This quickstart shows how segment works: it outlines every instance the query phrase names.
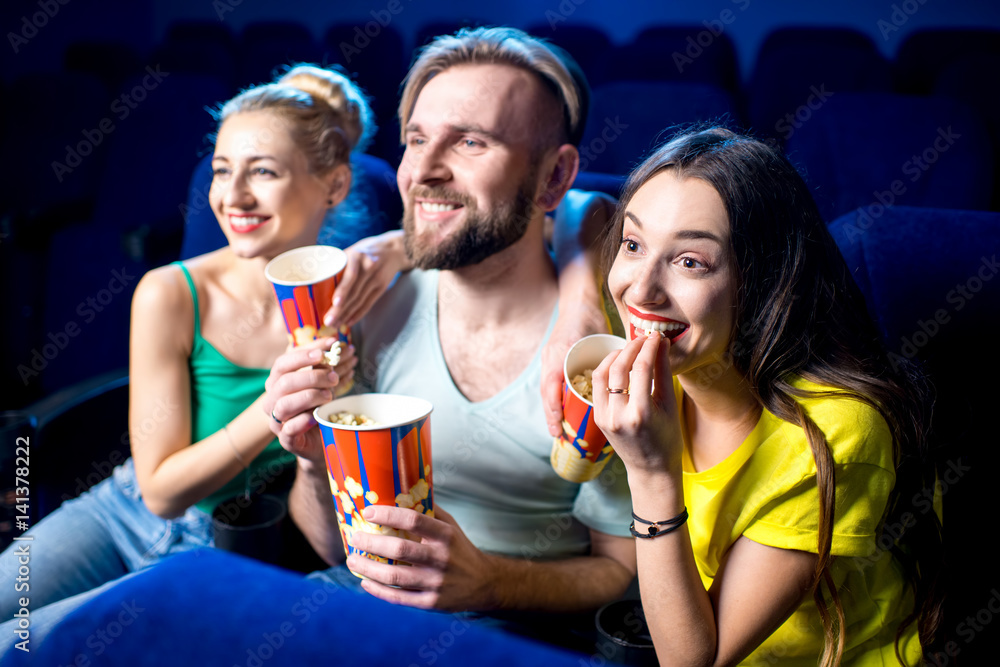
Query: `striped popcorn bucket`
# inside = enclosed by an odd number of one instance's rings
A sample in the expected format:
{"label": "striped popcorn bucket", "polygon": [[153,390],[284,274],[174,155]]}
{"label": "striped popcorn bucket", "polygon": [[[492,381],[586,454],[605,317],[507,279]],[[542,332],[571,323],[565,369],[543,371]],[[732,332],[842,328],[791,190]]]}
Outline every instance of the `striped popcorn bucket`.
{"label": "striped popcorn bucket", "polygon": [[[286,325],[290,342],[296,346],[327,336],[335,336],[344,348],[351,344],[350,330],[346,326],[336,330],[322,325],[322,317],[331,306],[334,292],[341,280],[347,263],[346,253],[341,249],[330,246],[315,245],[297,248],[283,253],[271,260],[265,267],[265,275],[272,285]],[[353,380],[341,384],[337,389],[337,396],[348,392],[353,384]]]}
{"label": "striped popcorn bucket", "polygon": [[550,458],[552,466],[559,475],[568,481],[580,483],[594,479],[603,469],[613,454],[613,450],[607,439],[594,422],[593,403],[582,395],[574,385],[574,377],[587,375],[589,385],[589,375],[604,359],[611,352],[625,346],[625,339],[610,334],[597,334],[582,338],[568,351],[564,361],[563,412],[562,434],[554,439]]}
{"label": "striped popcorn bucket", "polygon": [[[339,526],[347,554],[355,553],[392,565],[395,561],[356,550],[351,544],[355,530],[414,539],[407,533],[366,521],[361,515],[365,507],[376,504],[409,508],[433,517],[433,493],[430,425],[431,402],[414,397],[388,394],[361,394],[333,400],[314,410],[314,417],[320,428],[331,490],[336,506]],[[348,424],[340,421],[361,421],[362,416],[372,423]]]}

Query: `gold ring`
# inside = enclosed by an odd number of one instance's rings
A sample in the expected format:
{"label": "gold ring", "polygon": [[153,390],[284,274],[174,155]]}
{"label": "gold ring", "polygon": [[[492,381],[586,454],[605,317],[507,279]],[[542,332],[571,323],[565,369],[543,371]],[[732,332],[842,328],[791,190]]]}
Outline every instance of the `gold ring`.
{"label": "gold ring", "polygon": [[610,394],[623,394],[628,395],[628,389],[611,388],[609,386],[606,391]]}

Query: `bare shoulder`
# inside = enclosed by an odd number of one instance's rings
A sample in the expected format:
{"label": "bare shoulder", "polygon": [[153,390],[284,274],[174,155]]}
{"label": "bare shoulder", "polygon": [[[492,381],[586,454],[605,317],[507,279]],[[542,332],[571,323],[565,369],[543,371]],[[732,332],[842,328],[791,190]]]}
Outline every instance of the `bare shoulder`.
{"label": "bare shoulder", "polygon": [[170,264],[149,271],[142,277],[137,286],[133,298],[133,312],[140,312],[147,315],[153,312],[171,312],[179,315],[185,311],[191,314],[193,305],[186,279],[179,265]]}

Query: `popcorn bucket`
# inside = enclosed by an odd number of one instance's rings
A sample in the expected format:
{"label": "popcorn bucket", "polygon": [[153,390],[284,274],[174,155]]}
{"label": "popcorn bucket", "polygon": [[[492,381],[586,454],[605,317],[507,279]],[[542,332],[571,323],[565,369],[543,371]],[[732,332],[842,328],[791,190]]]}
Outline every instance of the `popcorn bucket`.
{"label": "popcorn bucket", "polygon": [[[361,394],[333,400],[315,409],[314,416],[320,428],[331,489],[336,505],[339,526],[347,554],[356,553],[384,563],[397,564],[401,562],[359,551],[350,545],[355,530],[414,539],[409,533],[368,522],[360,515],[364,508],[375,504],[409,508],[433,517],[433,490],[431,460],[430,415],[433,405],[425,400],[409,396],[385,394]],[[365,416],[371,423],[337,423],[361,420]]]}
{"label": "popcorn bucket", "polygon": [[[346,348],[351,342],[349,327],[341,326],[338,330],[322,325],[321,318],[330,307],[335,289],[340,282],[347,264],[347,257],[343,250],[330,246],[315,245],[302,247],[287,251],[272,259],[265,267],[265,275],[272,285],[284,319],[290,340],[294,347],[325,336],[336,336],[341,346]],[[326,362],[333,367],[339,358],[339,349],[333,350],[326,358]],[[337,396],[347,393],[353,385],[352,380],[337,387]]]}
{"label": "popcorn bucket", "polygon": [[[581,392],[582,385],[590,386],[589,373],[596,369],[608,354],[625,346],[626,340],[617,336],[606,334],[595,334],[581,339],[568,351],[564,361],[563,414],[562,433],[554,439],[550,458],[552,466],[559,475],[568,481],[580,483],[593,479],[601,472],[614,452],[607,439],[594,422],[592,401],[584,397]],[[586,381],[573,381],[586,376]]]}

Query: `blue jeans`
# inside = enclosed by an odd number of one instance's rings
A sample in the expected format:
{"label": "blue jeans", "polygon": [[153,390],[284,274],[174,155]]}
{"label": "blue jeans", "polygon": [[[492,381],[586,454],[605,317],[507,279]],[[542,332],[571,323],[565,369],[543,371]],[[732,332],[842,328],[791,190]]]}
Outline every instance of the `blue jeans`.
{"label": "blue jeans", "polygon": [[[176,520],[165,520],[151,513],[141,499],[132,459],[114,469],[111,476],[77,498],[64,503],[25,534],[34,540],[16,541],[0,555],[0,580],[11,584],[0,587],[0,621],[8,621],[1,627],[5,632],[15,612],[20,609],[19,598],[28,597],[33,629],[35,619],[42,620],[49,616],[62,617],[79,604],[59,605],[40,614],[43,607],[92,590],[132,572],[148,567],[167,555],[213,544],[211,516],[193,507]],[[17,591],[14,584],[26,546],[29,591]]]}

